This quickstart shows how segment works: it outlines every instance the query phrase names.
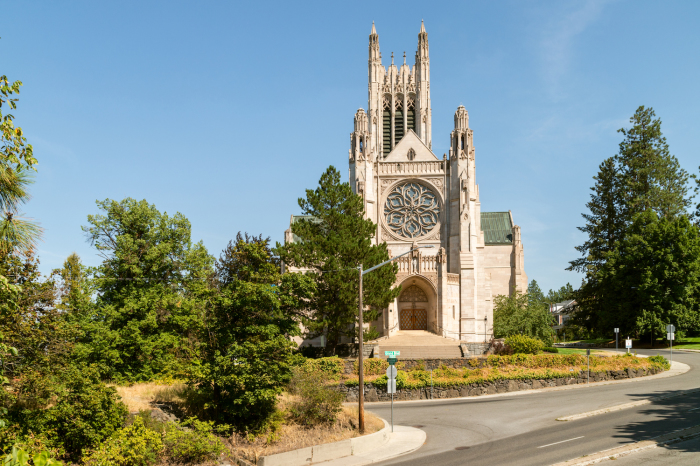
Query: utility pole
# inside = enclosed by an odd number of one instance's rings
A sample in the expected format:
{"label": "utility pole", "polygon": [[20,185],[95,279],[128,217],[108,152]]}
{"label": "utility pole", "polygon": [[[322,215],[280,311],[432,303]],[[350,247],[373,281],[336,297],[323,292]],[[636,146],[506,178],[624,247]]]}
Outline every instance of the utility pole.
{"label": "utility pole", "polygon": [[364,407],[364,384],[363,355],[363,278],[362,280],[363,272],[363,265],[360,263],[359,270],[359,368],[358,366],[359,376],[359,433],[363,435],[365,430]]}
{"label": "utility pole", "polygon": [[412,249],[407,252],[392,258],[364,271],[362,263],[358,268],[359,272],[359,349],[358,366],[359,384],[359,389],[358,398],[359,404],[358,425],[360,434],[364,434],[365,429],[364,414],[364,368],[363,364],[364,360],[363,353],[363,275],[368,273],[401,257],[421,248],[433,248],[435,245],[425,245]]}

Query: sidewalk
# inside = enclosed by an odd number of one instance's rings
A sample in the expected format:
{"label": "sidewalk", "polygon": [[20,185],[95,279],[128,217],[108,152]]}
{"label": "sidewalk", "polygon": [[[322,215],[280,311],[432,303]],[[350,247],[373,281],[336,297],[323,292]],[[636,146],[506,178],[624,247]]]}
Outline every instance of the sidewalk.
{"label": "sidewalk", "polygon": [[342,458],[314,464],[326,466],[359,466],[366,465],[383,461],[407,454],[417,450],[425,443],[426,437],[426,433],[422,430],[411,427],[394,425],[394,432],[389,434],[390,436],[389,441],[376,450],[357,455],[349,456]]}

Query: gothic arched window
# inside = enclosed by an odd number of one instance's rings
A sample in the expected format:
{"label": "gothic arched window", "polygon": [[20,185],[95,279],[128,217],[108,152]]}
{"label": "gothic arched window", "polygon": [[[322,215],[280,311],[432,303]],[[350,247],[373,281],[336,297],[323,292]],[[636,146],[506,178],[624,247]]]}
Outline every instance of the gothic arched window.
{"label": "gothic arched window", "polygon": [[404,114],[403,103],[403,97],[398,95],[396,97],[396,103],[394,115],[394,145],[398,144],[404,135],[404,123],[403,118]]}
{"label": "gothic arched window", "polygon": [[407,102],[407,130],[411,130],[416,131],[415,120],[415,96],[410,96]]}

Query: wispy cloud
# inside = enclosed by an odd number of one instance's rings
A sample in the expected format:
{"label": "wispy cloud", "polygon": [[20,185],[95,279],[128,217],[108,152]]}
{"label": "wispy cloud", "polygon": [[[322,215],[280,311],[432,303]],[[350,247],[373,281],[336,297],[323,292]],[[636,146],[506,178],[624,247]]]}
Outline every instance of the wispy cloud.
{"label": "wispy cloud", "polygon": [[576,38],[580,35],[593,23],[598,19],[605,5],[615,0],[590,0],[583,2],[576,2],[568,4],[560,14],[556,14],[549,22],[542,25],[541,34],[541,55],[543,70],[543,74],[551,93],[555,97],[561,92],[560,85],[570,68],[573,54],[572,49]]}

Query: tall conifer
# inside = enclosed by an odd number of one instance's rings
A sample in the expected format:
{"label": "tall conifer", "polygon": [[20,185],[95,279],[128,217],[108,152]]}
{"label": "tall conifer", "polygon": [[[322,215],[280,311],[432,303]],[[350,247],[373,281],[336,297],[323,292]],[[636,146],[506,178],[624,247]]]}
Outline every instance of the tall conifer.
{"label": "tall conifer", "polygon": [[[361,197],[353,193],[348,183],[340,183],[340,173],[331,165],[320,179],[318,188],[306,191],[306,198],[299,198],[299,205],[304,216],[292,225],[292,232],[300,241],[277,246],[277,251],[285,265],[305,270],[316,282],[316,291],[308,303],[304,320],[309,336],[325,335],[327,339],[327,354],[333,354],[342,337],[354,338],[358,309],[359,280],[358,267],[361,263],[365,270],[390,258],[385,244],[373,245],[372,240],[376,233],[376,224],[364,217],[364,202]],[[363,280],[363,302],[367,307],[365,322],[377,319],[379,309],[385,308],[400,293],[400,288],[392,288],[398,268],[395,264],[389,264],[366,275]]]}

